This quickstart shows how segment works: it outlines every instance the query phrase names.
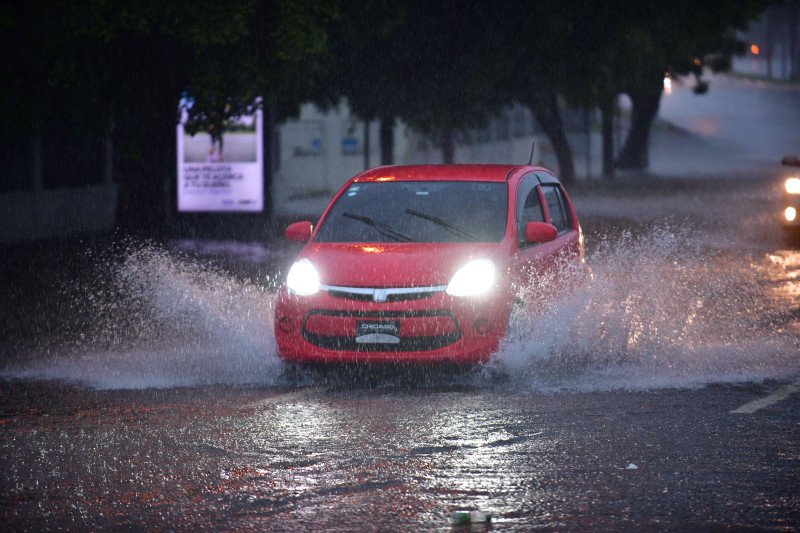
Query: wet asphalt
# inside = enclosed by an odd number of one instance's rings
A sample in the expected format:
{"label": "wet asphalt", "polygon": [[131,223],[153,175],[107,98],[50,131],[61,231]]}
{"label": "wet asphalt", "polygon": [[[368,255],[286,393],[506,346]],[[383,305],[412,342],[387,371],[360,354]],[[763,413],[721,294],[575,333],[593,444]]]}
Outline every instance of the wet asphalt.
{"label": "wet asphalt", "polygon": [[477,386],[397,386],[389,379],[366,388],[354,384],[272,387],[210,387],[133,391],[94,391],[56,383],[5,383],[1,385],[2,521],[12,530],[67,529],[288,530],[449,530],[452,511],[473,508],[492,513],[495,530],[794,530],[800,525],[800,394],[748,415],[730,412],[781,387],[779,383],[708,386],[697,390],[537,394],[508,391],[501,380]]}

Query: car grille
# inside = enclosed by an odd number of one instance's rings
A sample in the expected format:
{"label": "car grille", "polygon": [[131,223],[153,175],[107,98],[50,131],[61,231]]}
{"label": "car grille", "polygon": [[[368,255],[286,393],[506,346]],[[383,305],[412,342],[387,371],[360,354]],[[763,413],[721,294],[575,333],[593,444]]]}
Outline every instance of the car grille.
{"label": "car grille", "polygon": [[[436,293],[432,291],[430,292],[409,293],[399,294],[388,294],[385,301],[388,302],[396,302],[418,300],[430,298]],[[371,294],[360,294],[342,291],[328,290],[329,295],[333,297],[357,301],[373,301],[375,297]]]}
{"label": "car grille", "polygon": [[455,326],[455,330],[451,333],[433,336],[405,337],[401,336],[399,343],[358,343],[355,339],[355,332],[350,336],[332,336],[310,333],[303,328],[303,336],[305,340],[314,345],[324,349],[344,351],[369,352],[379,351],[384,352],[427,351],[439,349],[454,343],[462,337],[454,316],[448,311],[385,312],[337,311],[315,310],[309,313],[316,315],[355,317],[369,319],[401,319],[407,317],[429,316],[434,317],[449,317]]}
{"label": "car grille", "polygon": [[431,297],[436,293],[444,291],[446,286],[409,287],[391,288],[372,288],[350,287],[322,285],[321,290],[327,291],[331,297],[359,301],[371,301],[380,303],[389,302],[397,302],[426,299]]}

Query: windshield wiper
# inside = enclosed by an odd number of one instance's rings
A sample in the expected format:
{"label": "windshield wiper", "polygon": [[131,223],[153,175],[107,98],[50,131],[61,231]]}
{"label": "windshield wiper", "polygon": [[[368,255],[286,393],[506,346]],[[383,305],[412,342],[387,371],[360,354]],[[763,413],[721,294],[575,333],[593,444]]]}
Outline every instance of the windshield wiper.
{"label": "windshield wiper", "polygon": [[452,233],[467,240],[475,242],[479,240],[477,237],[464,229],[447,222],[436,216],[431,215],[411,209],[406,209],[405,213],[410,215],[428,220],[446,229]]}
{"label": "windshield wiper", "polygon": [[360,221],[370,226],[375,228],[384,235],[397,241],[404,242],[413,242],[413,239],[397,231],[390,226],[386,224],[376,221],[372,218],[347,212],[343,212],[341,216]]}

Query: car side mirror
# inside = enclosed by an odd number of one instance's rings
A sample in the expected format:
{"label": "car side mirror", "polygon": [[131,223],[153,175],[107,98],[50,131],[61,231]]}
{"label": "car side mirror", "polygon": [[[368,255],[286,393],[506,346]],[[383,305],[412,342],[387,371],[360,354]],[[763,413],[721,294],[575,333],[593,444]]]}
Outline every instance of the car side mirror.
{"label": "car side mirror", "polygon": [[533,244],[549,242],[554,240],[557,236],[558,232],[555,226],[551,224],[543,222],[528,222],[525,228],[525,239],[528,244]]}
{"label": "car side mirror", "polygon": [[791,166],[800,166],[800,157],[799,157],[795,155],[786,155],[781,161],[782,165]]}
{"label": "car side mirror", "polygon": [[285,231],[285,235],[288,240],[295,242],[307,242],[311,237],[313,227],[311,222],[307,221],[301,221],[292,224],[287,227]]}

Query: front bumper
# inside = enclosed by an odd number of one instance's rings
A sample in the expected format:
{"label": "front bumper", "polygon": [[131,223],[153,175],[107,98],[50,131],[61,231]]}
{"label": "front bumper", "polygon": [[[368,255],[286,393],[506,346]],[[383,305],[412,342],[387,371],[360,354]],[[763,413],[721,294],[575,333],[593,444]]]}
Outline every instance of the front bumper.
{"label": "front bumper", "polygon": [[[285,288],[280,291],[275,314],[275,330],[278,352],[283,359],[292,362],[319,363],[340,363],[404,362],[413,363],[452,362],[470,364],[487,361],[497,349],[506,328],[511,300],[499,291],[484,297],[454,297],[440,291],[401,301],[376,302],[353,298],[331,291],[322,291],[312,296],[291,295]],[[392,323],[399,326],[399,342],[387,343],[362,343],[357,340],[357,327],[360,322],[375,323]]]}

